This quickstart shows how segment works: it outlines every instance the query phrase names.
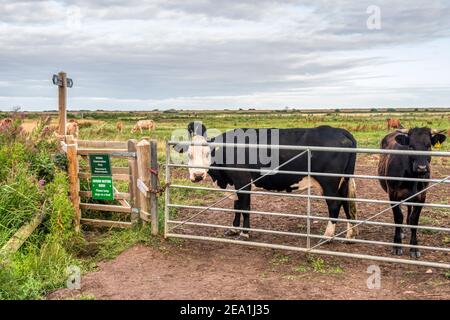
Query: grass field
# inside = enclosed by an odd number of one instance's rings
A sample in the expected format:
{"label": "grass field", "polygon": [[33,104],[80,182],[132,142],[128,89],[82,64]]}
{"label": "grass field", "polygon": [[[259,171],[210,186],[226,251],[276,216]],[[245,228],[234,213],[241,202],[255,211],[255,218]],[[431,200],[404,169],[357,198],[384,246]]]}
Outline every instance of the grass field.
{"label": "grass field", "polygon": [[[80,126],[80,139],[98,139],[125,140],[131,138],[149,137],[161,141],[169,140],[174,129],[185,129],[189,121],[198,120],[203,122],[208,129],[217,129],[223,132],[228,129],[249,127],[274,128],[302,128],[315,127],[321,125],[328,125],[349,130],[356,138],[360,147],[377,148],[382,138],[388,133],[386,119],[390,117],[398,117],[405,128],[416,127],[427,127],[450,130],[450,110],[446,112],[424,112],[386,113],[342,113],[338,112],[313,114],[296,111],[279,111],[269,112],[263,111],[215,112],[189,112],[165,113],[159,112],[139,113],[83,113],[84,122]],[[156,123],[157,129],[153,132],[131,133],[131,129],[138,119],[153,119]],[[125,127],[122,133],[116,131],[116,121],[122,121]],[[450,150],[449,143],[443,145],[442,150]],[[78,119],[80,114],[75,115]]]}

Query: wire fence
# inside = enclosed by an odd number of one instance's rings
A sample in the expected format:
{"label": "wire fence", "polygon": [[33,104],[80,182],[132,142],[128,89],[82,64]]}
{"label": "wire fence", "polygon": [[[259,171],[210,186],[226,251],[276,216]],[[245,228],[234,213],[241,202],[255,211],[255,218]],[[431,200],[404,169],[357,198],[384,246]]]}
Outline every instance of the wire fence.
{"label": "wire fence", "polygon": [[[367,259],[377,261],[409,264],[450,269],[450,265],[448,257],[449,248],[448,241],[441,241],[442,245],[416,245],[395,243],[395,247],[413,248],[438,252],[443,254],[438,261],[422,259],[407,259],[373,254],[369,253],[369,248],[363,247],[365,252],[348,252],[318,249],[325,243],[331,241],[356,243],[377,246],[392,247],[394,243],[386,241],[339,237],[350,229],[360,225],[388,228],[398,227],[416,229],[424,232],[448,234],[450,230],[447,226],[418,225],[398,224],[382,221],[373,221],[373,219],[386,214],[392,220],[392,208],[400,205],[409,206],[418,206],[443,210],[450,209],[450,205],[446,203],[425,203],[409,202],[417,195],[430,189],[433,193],[438,186],[448,187],[450,176],[430,179],[354,174],[315,172],[311,170],[312,153],[330,152],[341,153],[414,155],[450,158],[450,152],[377,149],[279,145],[228,143],[205,143],[169,141],[166,146],[166,172],[165,215],[165,237],[171,237],[229,243],[277,249],[283,249],[344,257]],[[261,174],[257,180],[269,175],[294,175],[308,177],[309,182],[312,177],[342,177],[363,180],[385,180],[417,182],[425,182],[429,183],[427,188],[402,201],[393,201],[370,198],[352,198],[311,194],[312,185],[308,183],[306,194],[265,191],[243,190],[247,185],[237,190],[179,184],[171,183],[171,168],[185,168],[214,169],[226,171],[254,172]],[[261,228],[244,228],[192,220],[206,212],[223,212],[228,214],[235,213],[234,209],[218,207],[218,204],[238,193],[266,196],[297,198],[306,200],[306,214],[298,214],[272,211],[250,210],[238,209],[239,212],[268,217],[294,218],[306,221],[306,232],[294,232]],[[225,166],[192,166],[185,164],[170,162],[171,149],[174,145],[271,149],[299,151],[297,155],[273,169],[257,169]],[[387,207],[365,219],[352,219],[335,218],[313,215],[311,203],[318,200],[349,200],[359,203],[382,205]],[[266,241],[264,242],[248,241],[194,234],[176,233],[182,227],[196,227],[208,229],[233,229],[269,235],[292,237],[306,239],[305,245],[281,244]],[[180,189],[224,193],[228,194],[208,206],[190,205],[170,202],[170,189]],[[351,223],[351,227],[331,237],[312,233],[311,221],[327,221]],[[307,171],[300,171],[282,170],[284,165],[306,154]],[[169,216],[170,208],[194,210],[199,210],[183,220],[177,220]],[[317,241],[313,245],[310,241]]]}

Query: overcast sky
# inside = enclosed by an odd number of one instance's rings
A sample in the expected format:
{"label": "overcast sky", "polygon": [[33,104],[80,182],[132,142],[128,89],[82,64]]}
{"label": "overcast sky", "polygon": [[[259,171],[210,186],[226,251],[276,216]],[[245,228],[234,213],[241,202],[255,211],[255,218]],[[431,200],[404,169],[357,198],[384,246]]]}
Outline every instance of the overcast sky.
{"label": "overcast sky", "polygon": [[282,108],[286,106],[298,108],[389,107],[450,107],[450,0],[368,1],[325,0],[283,1],[253,0],[246,1],[178,0],[171,1],[105,0],[30,1],[0,0],[0,110],[8,110],[17,105],[24,110],[47,110],[56,108],[56,88],[51,82],[51,75],[64,69],[74,81],[74,87],[69,90],[69,108],[77,109],[143,110],[177,108],[187,109],[222,108]]}

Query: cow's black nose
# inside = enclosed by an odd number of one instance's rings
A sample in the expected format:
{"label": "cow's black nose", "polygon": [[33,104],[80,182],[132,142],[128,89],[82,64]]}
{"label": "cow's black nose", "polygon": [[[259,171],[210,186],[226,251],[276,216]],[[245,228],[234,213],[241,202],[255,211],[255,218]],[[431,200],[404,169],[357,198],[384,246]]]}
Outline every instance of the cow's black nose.
{"label": "cow's black nose", "polygon": [[198,182],[202,180],[203,179],[203,175],[195,175],[195,177],[194,177],[196,182]]}

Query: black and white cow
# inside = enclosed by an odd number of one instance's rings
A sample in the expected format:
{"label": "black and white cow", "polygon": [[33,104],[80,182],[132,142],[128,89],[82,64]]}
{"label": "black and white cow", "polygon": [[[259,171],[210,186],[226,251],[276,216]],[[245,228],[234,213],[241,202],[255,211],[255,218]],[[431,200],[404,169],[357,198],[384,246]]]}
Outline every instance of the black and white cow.
{"label": "black and white cow", "polygon": [[[379,176],[384,176],[429,179],[431,174],[430,160],[431,156],[382,154],[379,161],[378,170]],[[427,128],[413,128],[409,129],[398,130],[387,135],[382,140],[381,145],[381,149],[430,151],[432,146],[443,143],[446,139],[445,135]],[[428,182],[420,182],[402,181],[379,179],[380,184],[389,197],[390,201],[400,201],[408,199],[428,186]],[[412,225],[418,225],[420,214],[423,206],[408,206],[407,224]],[[400,206],[392,207],[395,224],[403,224],[403,214]],[[401,227],[395,227],[394,244],[401,244],[403,235]],[[424,203],[426,199],[426,190],[411,199],[409,202]],[[411,232],[410,245],[417,245],[417,228],[411,228]],[[410,256],[414,258],[420,258],[420,251],[416,248],[410,248]],[[394,245],[393,254],[398,255],[402,255],[403,251],[402,247]]]}
{"label": "black and white cow", "polygon": [[[281,191],[306,190],[308,186],[317,187],[323,195],[333,197],[355,197],[355,186],[352,178],[316,176],[309,181],[307,175],[279,173],[270,174],[255,182],[251,183],[278,165],[282,164],[302,152],[290,150],[260,148],[259,145],[271,145],[315,146],[332,147],[356,148],[356,140],[347,130],[325,126],[315,128],[275,129],[255,129],[247,128],[230,130],[207,141],[206,128],[201,122],[191,122],[188,126],[190,138],[196,145],[175,145],[174,149],[179,152],[187,152],[188,158],[190,180],[194,182],[202,181],[209,174],[213,180],[220,188],[225,189],[228,185],[233,186],[236,190],[247,186],[243,190],[249,191],[253,187],[262,188],[268,190]],[[343,174],[353,174],[355,169],[356,153],[331,152],[313,151],[311,161],[311,172]],[[250,229],[250,219],[249,214],[238,210],[250,210],[250,194],[238,193],[234,203],[235,215],[233,222],[233,227],[239,227],[241,214],[243,217],[243,228]],[[337,218],[342,206],[348,219],[356,219],[356,206],[353,201],[331,200],[326,199],[330,218]],[[279,168],[283,171],[298,171],[305,172],[308,168],[307,153]],[[197,145],[206,142],[258,144],[256,149],[232,146],[224,146],[216,147]],[[209,167],[230,167],[267,170],[259,172],[222,170]],[[332,237],[335,233],[335,222],[329,221],[324,235]],[[356,234],[356,227],[347,232],[347,238],[354,238]],[[239,234],[235,229],[229,229],[225,234],[230,236]],[[248,230],[245,230],[238,235],[242,238],[249,238]],[[268,158],[272,163],[268,164]]]}

